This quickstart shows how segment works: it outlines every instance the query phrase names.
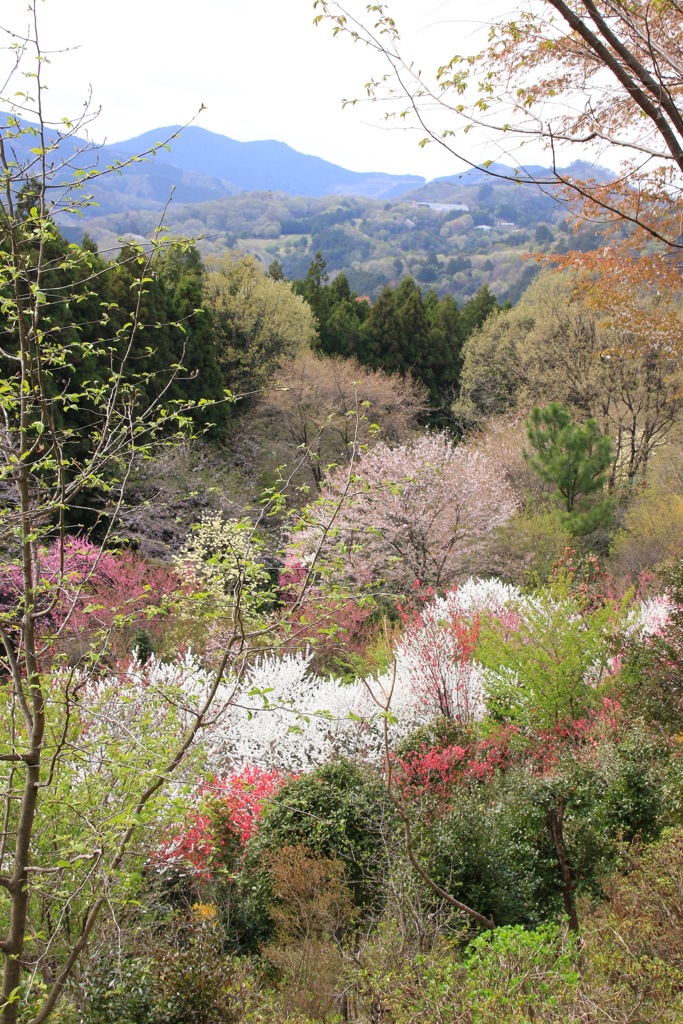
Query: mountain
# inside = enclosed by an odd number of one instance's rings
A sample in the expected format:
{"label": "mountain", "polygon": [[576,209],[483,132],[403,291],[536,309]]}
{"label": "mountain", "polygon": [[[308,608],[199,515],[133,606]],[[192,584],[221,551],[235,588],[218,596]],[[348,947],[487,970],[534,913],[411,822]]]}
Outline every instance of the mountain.
{"label": "mountain", "polygon": [[[95,205],[83,211],[89,216],[137,210],[159,210],[165,207],[173,187],[175,203],[200,203],[228,197],[242,192],[269,191],[303,196],[348,195],[387,200],[426,183],[420,176],[350,171],[320,158],[300,153],[283,143],[274,141],[241,142],[192,126],[181,130],[178,125],[153,130],[135,138],[113,144],[97,145],[82,137],[74,136],[62,142],[47,158],[53,169],[53,183],[58,185],[73,178],[73,171],[106,168],[125,163],[125,172],[108,174],[85,183],[84,192],[93,195]],[[36,136],[27,134],[13,140],[12,145],[18,164],[31,159],[31,149],[37,145]],[[47,130],[48,143],[56,143],[56,134]],[[147,157],[136,159],[140,153],[147,153]]]}
{"label": "mountain", "polygon": [[[475,167],[452,175],[440,177],[404,194],[403,198],[418,202],[456,203],[465,201],[475,194],[473,190],[483,187],[482,196],[490,196],[494,190],[498,193],[513,190],[527,191],[531,189],[550,198],[557,187],[557,178],[549,168],[538,165],[531,165],[517,168],[499,163],[493,163],[484,167]],[[605,183],[615,176],[606,168],[583,161],[574,161],[567,167],[558,169],[557,174],[568,179],[596,180]]]}
{"label": "mountain", "polygon": [[159,149],[155,158],[155,164],[171,164],[186,172],[196,171],[223,180],[243,191],[270,191],[317,197],[325,195],[356,195],[379,199],[393,198],[425,183],[424,177],[409,175],[395,175],[378,172],[353,172],[317,157],[303,154],[278,141],[240,142],[195,126],[181,130],[178,125],[154,130],[116,145],[114,149],[131,155],[148,149],[170,138],[169,151]]}
{"label": "mountain", "polygon": [[[172,125],[111,145],[98,146],[76,137],[46,155],[54,170],[53,184],[65,181],[76,169],[126,167],[85,182],[83,194],[93,193],[94,203],[85,209],[86,220],[62,212],[56,219],[68,239],[79,243],[85,229],[102,251],[116,251],[122,237],[141,240],[153,237],[163,211],[164,224],[173,235],[197,238],[202,256],[219,256],[234,247],[253,254],[266,265],[277,257],[289,278],[302,277],[318,249],[323,253],[330,275],[344,270],[354,291],[373,296],[408,274],[440,295],[451,293],[463,302],[485,284],[502,300],[514,302],[541,265],[526,255],[562,254],[572,247],[589,250],[598,244],[594,225],[586,225],[573,235],[565,206],[553,196],[553,189],[530,179],[550,180],[549,169],[528,166],[516,179],[514,169],[503,165],[471,169],[426,183],[422,177],[352,172],[274,141],[242,143],[193,126],[180,132]],[[13,142],[17,163],[30,159],[35,137],[23,136]],[[573,176],[610,176],[604,169],[574,164],[566,172]],[[166,209],[172,188],[174,202]]]}

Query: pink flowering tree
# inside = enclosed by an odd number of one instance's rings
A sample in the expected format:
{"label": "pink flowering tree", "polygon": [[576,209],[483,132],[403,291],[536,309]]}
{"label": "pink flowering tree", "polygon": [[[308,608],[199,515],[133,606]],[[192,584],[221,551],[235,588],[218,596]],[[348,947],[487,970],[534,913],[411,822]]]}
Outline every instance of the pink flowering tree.
{"label": "pink flowering tree", "polygon": [[[41,658],[51,660],[62,655],[73,661],[83,652],[93,647],[99,651],[106,647],[109,660],[128,653],[136,632],[143,629],[151,644],[155,644],[171,621],[174,600],[180,596],[181,582],[172,567],[155,565],[137,553],[129,551],[115,553],[104,550],[85,538],[67,537],[63,541],[35,549],[37,619]],[[0,623],[9,639],[15,633],[24,598],[21,566],[14,561],[0,566]]]}
{"label": "pink flowering tree", "polygon": [[299,551],[304,562],[316,557],[321,564],[334,565],[335,574],[342,572],[357,584],[384,582],[397,592],[408,593],[416,580],[435,587],[447,586],[476,570],[491,532],[504,523],[516,512],[516,502],[509,484],[485,454],[468,445],[456,445],[446,434],[426,434],[394,448],[382,443],[360,456],[350,483],[347,470],[334,470],[323,483],[322,498],[304,511],[302,527],[292,540],[292,548]]}

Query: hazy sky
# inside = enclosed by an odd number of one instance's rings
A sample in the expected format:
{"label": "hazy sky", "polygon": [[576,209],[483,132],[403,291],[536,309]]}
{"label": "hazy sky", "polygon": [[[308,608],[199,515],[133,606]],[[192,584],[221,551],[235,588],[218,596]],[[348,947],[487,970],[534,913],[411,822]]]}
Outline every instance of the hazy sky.
{"label": "hazy sky", "polygon": [[[362,102],[342,110],[342,99],[364,96],[364,83],[387,69],[371,50],[344,38],[333,39],[330,24],[314,27],[313,0],[194,0],[190,3],[167,0],[38,0],[42,44],[45,49],[73,48],[67,53],[54,54],[46,71],[50,112],[57,116],[76,116],[90,87],[102,113],[90,129],[91,138],[115,142],[150,129],[191,120],[203,102],[207,108],[194,123],[239,140],[278,139],[303,152],[317,155],[351,169],[420,174],[428,178],[457,171],[461,167],[435,143],[421,150],[417,143],[424,133],[393,126],[382,119],[387,104]],[[509,0],[479,0],[474,21],[472,0],[390,0],[389,7],[404,35],[406,53],[416,57],[420,67],[433,69],[456,53],[472,51],[485,21],[509,9]],[[28,24],[27,0],[0,0],[0,26],[20,31]],[[470,149],[475,162],[504,157],[497,145]],[[361,15],[366,4],[350,0],[349,8]],[[525,160],[538,160],[541,153],[528,151]],[[10,55],[4,50],[0,58],[7,68]]]}

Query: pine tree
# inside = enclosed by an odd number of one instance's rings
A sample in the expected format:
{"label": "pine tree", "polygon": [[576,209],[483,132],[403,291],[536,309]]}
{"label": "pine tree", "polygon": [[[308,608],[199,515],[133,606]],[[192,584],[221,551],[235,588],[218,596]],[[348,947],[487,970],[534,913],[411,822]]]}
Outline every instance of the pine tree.
{"label": "pine tree", "polygon": [[543,480],[556,486],[556,498],[563,509],[562,518],[565,526],[576,535],[586,534],[607,523],[611,510],[611,498],[602,498],[612,457],[612,445],[610,439],[602,434],[595,420],[591,418],[583,424],[576,423],[560,403],[552,402],[544,410],[535,406],[526,422],[528,438],[534,449],[534,453],[525,453],[526,458]]}

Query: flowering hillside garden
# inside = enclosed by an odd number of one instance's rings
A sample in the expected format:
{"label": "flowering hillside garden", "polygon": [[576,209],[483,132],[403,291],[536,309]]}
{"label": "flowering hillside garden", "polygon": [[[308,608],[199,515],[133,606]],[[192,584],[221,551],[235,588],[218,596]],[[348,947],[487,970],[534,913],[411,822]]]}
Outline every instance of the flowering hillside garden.
{"label": "flowering hillside garden", "polygon": [[[418,920],[430,921],[430,949],[455,940],[477,950],[475,934],[534,936],[551,958],[558,942],[573,965],[575,937],[598,927],[609,887],[642,844],[655,850],[679,821],[683,711],[680,683],[683,582],[678,565],[634,580],[611,575],[609,561],[569,545],[558,553],[544,579],[511,580],[490,572],[516,523],[530,522],[519,497],[522,461],[487,457],[506,426],[485,440],[459,445],[431,433],[393,449],[381,444],[329,472],[318,499],[293,510],[283,549],[275,553],[264,521],[206,512],[188,533],[172,564],[75,536],[35,545],[32,556],[35,660],[50,683],[45,725],[54,781],[37,805],[35,824],[42,838],[40,897],[46,938],[35,940],[39,963],[60,939],[49,933],[53,910],[69,886],[68,905],[89,914],[101,891],[115,892],[125,863],[134,874],[134,904],[170,928],[169,960],[145,959],[146,929],[133,911],[122,962],[133,972],[149,1021],[163,1023],[161,999],[173,1001],[183,957],[194,951],[205,966],[185,982],[192,1006],[206,984],[211,1006],[234,1005],[237,977],[263,956],[279,973],[253,990],[254,1007],[282,993],[318,1020],[329,1014],[345,950],[361,926],[376,937],[399,924],[406,885]],[[20,564],[8,557],[2,568],[0,611],[8,674],[19,682],[25,580]],[[109,989],[87,953],[83,995],[68,993],[89,1022]],[[17,721],[13,687],[3,687],[2,713],[10,733]],[[311,1004],[312,965],[321,959],[329,973]],[[581,1002],[584,990],[573,981],[563,998]],[[347,983],[364,999],[360,976],[350,972]],[[414,918],[404,941],[418,942]]]}
{"label": "flowering hillside garden", "polygon": [[[513,21],[492,26],[484,52],[441,63],[434,89],[403,56],[396,22],[383,4],[357,16],[329,0],[315,0],[316,18],[389,62],[388,77],[367,83],[368,98],[404,96],[403,116],[448,147],[456,131],[429,127],[436,107],[467,129],[546,142],[553,150],[552,174],[489,163],[399,197],[383,179],[383,204],[345,196],[224,195],[234,188],[217,164],[208,176],[165,159],[184,129],[140,136],[140,152],[92,150],[88,103],[75,119],[54,114],[45,94],[54,50],[43,44],[39,3],[28,0],[28,28],[2,26],[0,154],[0,1024],[681,1024],[683,1013],[683,419],[680,173],[683,169],[681,14],[675,3],[535,0]],[[133,203],[114,249],[104,252],[76,224],[97,196]],[[619,176],[580,161],[561,170],[560,150],[586,144],[631,153]],[[157,190],[180,172],[180,195],[210,195],[173,217]],[[173,239],[169,222],[201,226],[206,212],[211,235]],[[538,258],[501,274],[501,265],[525,245]],[[576,116],[556,107],[581,98]],[[140,170],[159,154],[159,174]],[[495,296],[485,281],[511,283]],[[502,252],[500,229],[516,237]]]}

